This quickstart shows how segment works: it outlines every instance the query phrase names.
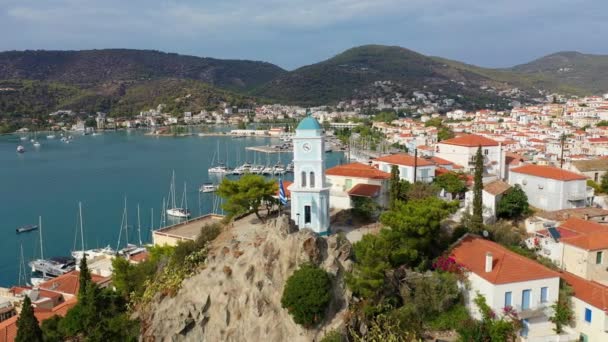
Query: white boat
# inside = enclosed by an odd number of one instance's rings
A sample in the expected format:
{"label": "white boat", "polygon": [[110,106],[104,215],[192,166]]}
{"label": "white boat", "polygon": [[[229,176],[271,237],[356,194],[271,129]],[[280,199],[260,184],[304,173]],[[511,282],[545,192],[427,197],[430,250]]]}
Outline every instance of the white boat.
{"label": "white boat", "polygon": [[208,193],[217,191],[218,187],[217,185],[210,183],[206,183],[200,186],[202,187],[199,188],[199,192],[204,193]]}
{"label": "white boat", "polygon": [[175,175],[173,171],[171,184],[170,186],[169,203],[171,207],[166,209],[166,214],[169,216],[179,218],[190,218],[190,212],[187,208],[186,189],[186,185],[184,182],[184,191],[182,197],[182,204],[181,202],[182,207],[177,207],[176,203],[175,186]]}
{"label": "white boat", "polygon": [[39,147],[42,145],[37,141],[36,140],[33,144],[34,147]]}
{"label": "white boat", "polygon": [[22,141],[24,141],[28,140],[28,137],[27,136],[24,136],[20,137],[21,142]]}
{"label": "white boat", "polygon": [[217,143],[217,150],[214,154],[212,161],[212,164],[218,163],[216,165],[208,169],[208,173],[211,174],[222,174],[222,175],[231,173],[232,171],[230,168],[220,161],[219,154],[219,140]]}
{"label": "white boat", "polygon": [[278,163],[274,165],[272,172],[273,175],[281,175],[285,173],[286,171],[286,167],[281,164]]}
{"label": "white boat", "polygon": [[244,164],[234,169],[233,174],[240,175],[242,174],[251,172],[251,168],[252,168],[251,164],[247,163]]}
{"label": "white boat", "polygon": [[47,135],[47,137],[45,138],[50,139],[54,139],[57,137],[54,135]]}
{"label": "white boat", "polygon": [[75,260],[70,257],[55,257],[47,259],[44,259],[42,239],[42,224],[41,217],[39,217],[39,222],[40,252],[41,254],[40,259],[35,259],[29,263],[33,274],[42,274],[42,277],[37,277],[31,279],[34,284],[36,278],[46,279],[48,277],[56,277],[69,272],[76,268]]}
{"label": "white boat", "polygon": [[251,167],[250,172],[256,174],[261,174],[263,171],[265,167],[262,165],[255,165]]}
{"label": "white boat", "polygon": [[21,145],[19,145],[16,150],[19,153],[23,153],[25,152],[25,148]]}

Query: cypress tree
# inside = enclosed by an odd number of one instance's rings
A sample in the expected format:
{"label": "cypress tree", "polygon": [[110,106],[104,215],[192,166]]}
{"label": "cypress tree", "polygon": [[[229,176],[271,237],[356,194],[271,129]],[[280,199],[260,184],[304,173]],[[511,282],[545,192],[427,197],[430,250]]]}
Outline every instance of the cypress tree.
{"label": "cypress tree", "polygon": [[473,192],[474,197],[473,200],[473,213],[471,223],[472,227],[470,228],[475,232],[480,232],[483,228],[483,205],[482,201],[483,179],[483,158],[481,146],[479,146],[475,158],[474,183]]}
{"label": "cypress tree", "polygon": [[393,165],[391,169],[391,176],[389,182],[389,207],[394,210],[396,201],[399,199],[401,190],[401,182],[399,176],[399,171],[397,166]]}
{"label": "cypress tree", "polygon": [[86,254],[84,253],[83,252],[83,256],[80,262],[79,285],[79,290],[78,297],[80,301],[84,296],[85,292],[87,291],[88,285],[91,281],[91,275],[87,265]]}
{"label": "cypress tree", "polygon": [[26,296],[23,303],[23,307],[20,315],[17,321],[17,334],[15,340],[17,342],[43,342],[43,335],[37,319],[34,314],[34,310],[31,304],[30,297]]}

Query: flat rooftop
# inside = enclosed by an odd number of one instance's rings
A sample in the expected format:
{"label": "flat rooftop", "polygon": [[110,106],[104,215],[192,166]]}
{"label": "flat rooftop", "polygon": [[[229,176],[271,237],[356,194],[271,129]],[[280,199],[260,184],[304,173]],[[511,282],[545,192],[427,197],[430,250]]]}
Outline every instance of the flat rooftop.
{"label": "flat rooftop", "polygon": [[183,222],[154,231],[154,234],[156,234],[177,237],[191,240],[195,240],[200,233],[202,227],[210,224],[219,223],[224,217],[220,215],[209,214],[187,221]]}

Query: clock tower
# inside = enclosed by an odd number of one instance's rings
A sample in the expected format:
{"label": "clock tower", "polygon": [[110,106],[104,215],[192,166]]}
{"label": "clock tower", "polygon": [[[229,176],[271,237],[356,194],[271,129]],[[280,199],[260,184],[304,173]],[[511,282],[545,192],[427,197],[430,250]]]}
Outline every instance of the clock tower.
{"label": "clock tower", "polygon": [[325,142],[322,128],[317,120],[308,113],[306,117],[298,124],[293,142],[294,183],[290,186],[291,198],[291,217],[300,229],[309,228],[321,235],[329,235],[329,189],[325,183]]}

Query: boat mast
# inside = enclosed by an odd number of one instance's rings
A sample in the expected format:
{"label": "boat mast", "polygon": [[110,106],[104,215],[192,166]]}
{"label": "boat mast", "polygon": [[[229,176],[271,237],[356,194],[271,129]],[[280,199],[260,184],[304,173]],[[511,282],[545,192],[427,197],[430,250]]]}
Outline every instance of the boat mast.
{"label": "boat mast", "polygon": [[83,227],[82,209],[82,205],[80,201],[79,204],[79,211],[80,225],[81,243],[83,255],[83,259],[85,256],[85,252],[84,254],[85,248],[84,242]]}
{"label": "boat mast", "polygon": [[181,204],[184,210],[188,208],[187,204],[186,187],[186,182],[184,182],[184,190],[182,198],[182,202]]}
{"label": "boat mast", "polygon": [[143,245],[141,238],[141,228],[140,215],[140,211],[139,202],[137,205],[137,210],[138,228],[138,234],[139,244],[140,246]]}
{"label": "boat mast", "polygon": [[18,285],[26,285],[26,281],[24,281],[22,284],[22,278],[25,280],[26,278],[26,272],[24,259],[23,248],[22,242],[20,245],[20,259],[19,272]]}
{"label": "boat mast", "polygon": [[118,239],[116,251],[119,251],[121,238],[123,229],[123,227],[125,219],[125,212],[123,209],[123,214],[122,216]]}
{"label": "boat mast", "polygon": [[129,243],[128,236],[128,221],[127,204],[127,198],[125,195],[125,204],[124,209],[125,219],[125,223],[124,227],[125,229],[126,245],[130,244]]}
{"label": "boat mast", "polygon": [[173,170],[172,177],[171,191],[172,203],[172,208],[176,208],[175,191],[175,173]]}
{"label": "boat mast", "polygon": [[44,260],[42,238],[42,225],[41,216],[39,216],[39,229],[40,247],[41,259]]}

